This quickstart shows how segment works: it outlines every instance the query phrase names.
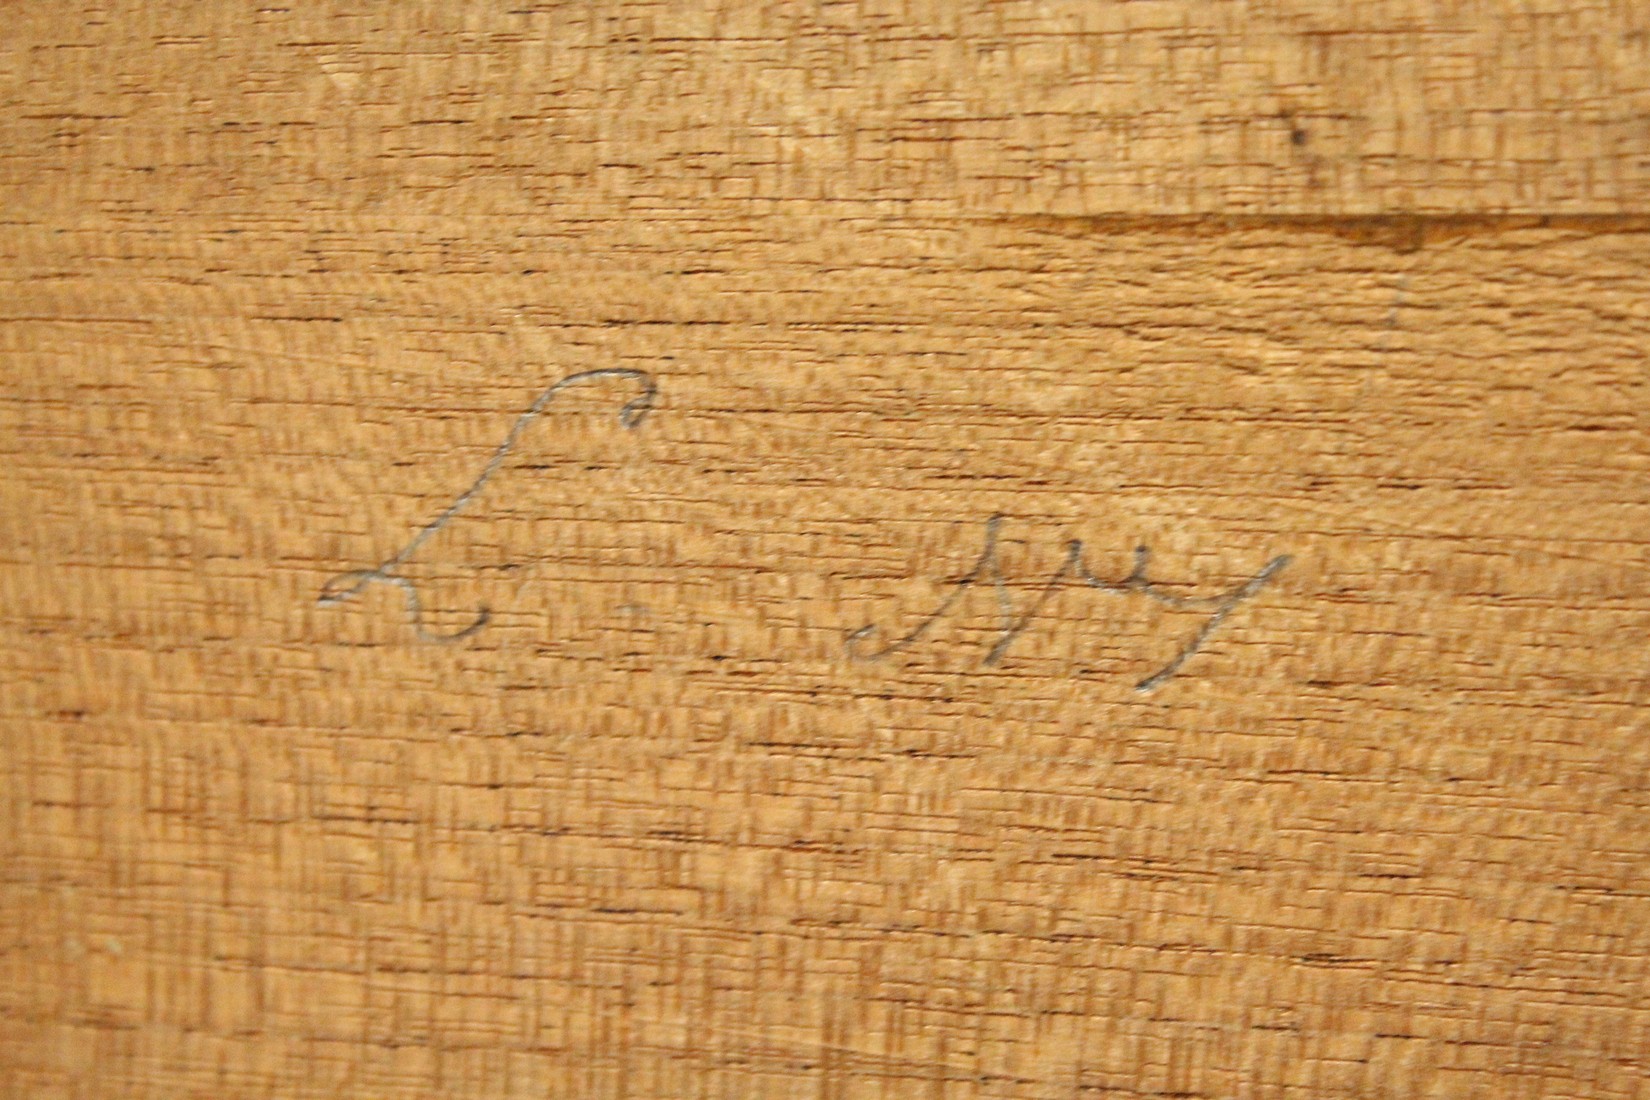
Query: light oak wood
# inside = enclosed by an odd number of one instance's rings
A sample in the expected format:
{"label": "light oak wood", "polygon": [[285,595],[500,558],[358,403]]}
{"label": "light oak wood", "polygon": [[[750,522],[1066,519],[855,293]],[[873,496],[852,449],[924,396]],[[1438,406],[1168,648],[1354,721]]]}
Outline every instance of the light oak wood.
{"label": "light oak wood", "polygon": [[[0,52],[0,352],[0,1094],[35,1098],[534,1098],[1638,1097],[1650,1087],[1650,556],[1649,7],[1631,3],[1060,3],[76,4],[8,3]],[[1288,557],[1212,622],[1217,599]]]}

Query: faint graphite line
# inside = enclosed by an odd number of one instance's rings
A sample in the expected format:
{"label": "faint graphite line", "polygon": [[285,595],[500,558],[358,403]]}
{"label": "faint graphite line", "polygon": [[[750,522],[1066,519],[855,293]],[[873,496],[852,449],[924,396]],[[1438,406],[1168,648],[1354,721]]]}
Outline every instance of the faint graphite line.
{"label": "faint graphite line", "polygon": [[1256,575],[1224,597],[1218,609],[1200,628],[1193,637],[1164,668],[1136,683],[1136,691],[1150,692],[1176,674],[1186,661],[1196,654],[1210,635],[1242,601],[1254,595],[1275,575],[1293,560],[1287,555],[1279,555],[1270,560]]}
{"label": "faint graphite line", "polygon": [[433,633],[424,627],[422,603],[413,582],[393,572],[460,513],[480,494],[524,433],[560,391],[577,383],[605,378],[623,378],[638,382],[643,391],[620,408],[619,421],[628,430],[639,426],[657,398],[657,384],[649,373],[638,369],[614,367],[589,370],[568,375],[544,390],[518,418],[475,479],[438,515],[418,530],[400,550],[372,569],[348,571],[336,575],[324,585],[316,603],[320,606],[336,606],[376,583],[391,584],[402,591],[409,620],[420,640],[450,642],[466,638],[483,628],[490,619],[490,609],[482,607],[473,623],[449,634]]}
{"label": "faint graphite line", "polygon": [[1385,351],[1393,333],[1399,326],[1399,317],[1410,282],[1410,272],[1406,271],[1401,273],[1395,285],[1389,310],[1384,323],[1377,350]]}
{"label": "faint graphite line", "polygon": [[1023,614],[1016,614],[998,556],[998,538],[1004,516],[999,513],[987,519],[984,549],[969,572],[956,582],[937,608],[904,635],[869,653],[855,652],[861,644],[881,629],[874,622],[849,633],[844,643],[851,658],[876,661],[915,644],[956,605],[968,588],[984,578],[992,583],[1001,621],[998,637],[981,663],[994,667],[1065,581],[1072,579],[1099,590],[1122,595],[1137,594],[1176,610],[1209,610],[1214,613],[1164,667],[1134,684],[1137,691],[1150,692],[1174,676],[1240,603],[1254,595],[1293,560],[1287,554],[1272,558],[1255,576],[1222,595],[1190,598],[1167,591],[1146,576],[1150,554],[1149,547],[1137,546],[1131,573],[1121,581],[1107,581],[1095,575],[1083,560],[1084,543],[1079,539],[1069,539],[1063,561]]}

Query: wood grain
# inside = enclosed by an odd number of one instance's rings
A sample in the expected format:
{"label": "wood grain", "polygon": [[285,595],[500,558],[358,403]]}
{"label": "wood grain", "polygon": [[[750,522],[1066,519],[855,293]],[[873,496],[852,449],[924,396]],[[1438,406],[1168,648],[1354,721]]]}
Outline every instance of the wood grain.
{"label": "wood grain", "polygon": [[[8,3],[0,52],[0,453],[0,1095],[37,1098],[564,1098],[1641,1097],[1650,1089],[1650,740],[1645,717],[1650,568],[1650,263],[1650,10],[1638,3],[1066,3],[70,4]],[[456,643],[421,640],[393,583],[321,607],[328,579],[384,563],[471,484],[535,396],[571,373],[645,371],[659,399],[629,431],[617,416],[637,385],[610,375],[557,393],[466,507],[400,565],[433,633],[491,617]],[[1077,538],[1095,575],[1121,581],[1149,546],[1151,579],[1188,598],[1231,591],[1280,554],[1291,559],[1155,691],[1135,689],[1195,637],[1209,613],[1068,583],[1003,642],[1001,599],[1028,610]],[[847,639],[868,622],[892,640],[958,592],[956,604],[913,644],[879,661],[853,660]],[[996,515],[1003,584],[962,588]]]}

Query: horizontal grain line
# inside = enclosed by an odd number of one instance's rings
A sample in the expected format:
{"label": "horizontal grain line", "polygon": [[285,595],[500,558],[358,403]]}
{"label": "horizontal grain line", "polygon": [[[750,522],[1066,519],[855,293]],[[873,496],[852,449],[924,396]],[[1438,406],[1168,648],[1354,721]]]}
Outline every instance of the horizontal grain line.
{"label": "horizontal grain line", "polygon": [[1636,234],[1650,232],[1650,214],[1626,213],[1411,213],[1323,214],[1115,214],[1079,215],[1026,214],[988,219],[998,223],[1039,231],[1088,236],[1158,233],[1207,238],[1237,232],[1272,231],[1333,236],[1358,243],[1382,245],[1405,253],[1445,241],[1495,236],[1520,230],[1549,229],[1584,235]]}

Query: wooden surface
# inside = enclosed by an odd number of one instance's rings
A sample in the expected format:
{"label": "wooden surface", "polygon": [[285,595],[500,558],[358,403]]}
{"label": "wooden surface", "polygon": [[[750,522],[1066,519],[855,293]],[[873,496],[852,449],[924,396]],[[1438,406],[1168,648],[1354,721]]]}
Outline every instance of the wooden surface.
{"label": "wooden surface", "polygon": [[542,1098],[1637,1097],[1650,1095],[1650,375],[1650,7],[1636,2],[639,3],[11,3],[0,9],[0,1095],[35,1098]]}

